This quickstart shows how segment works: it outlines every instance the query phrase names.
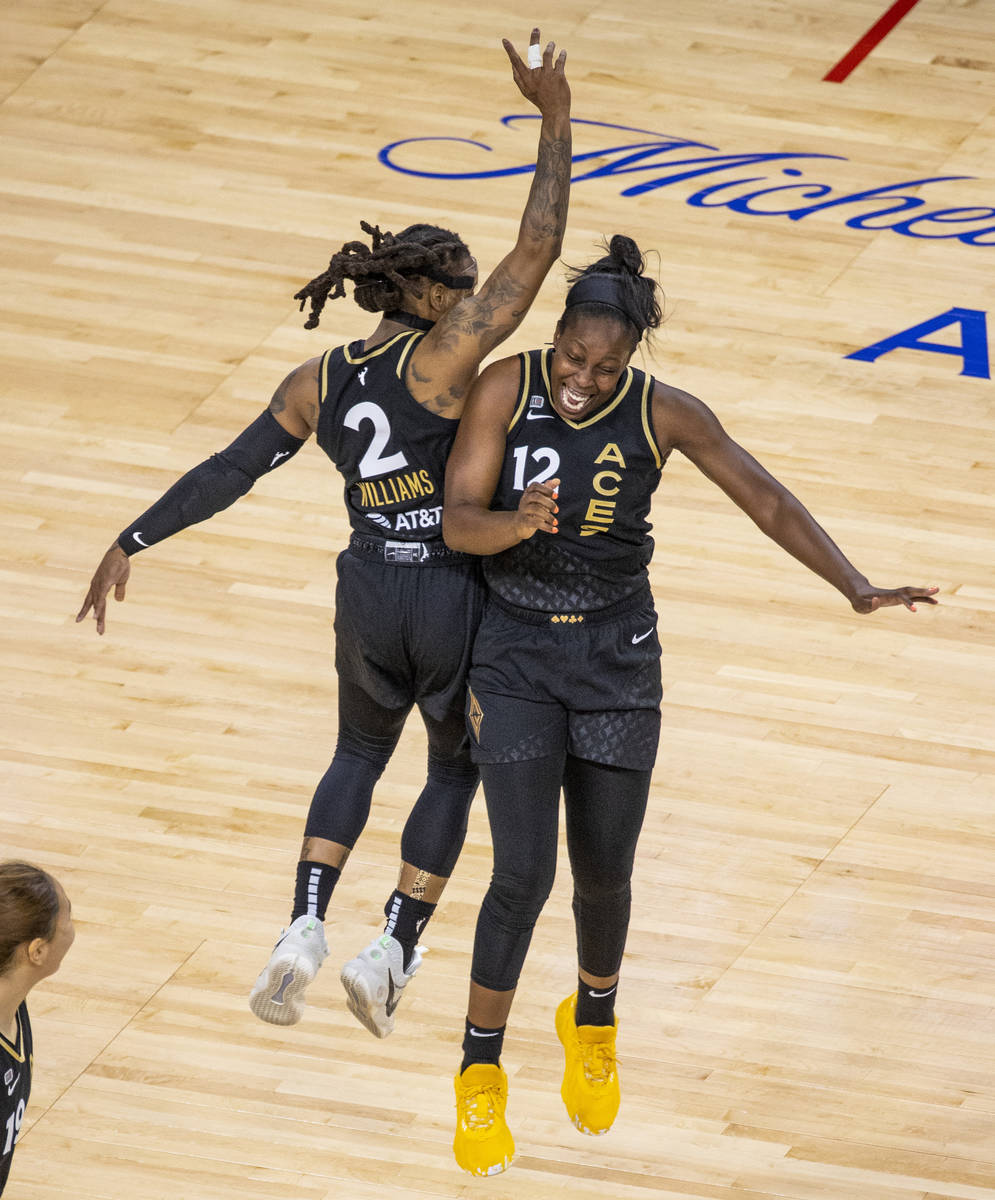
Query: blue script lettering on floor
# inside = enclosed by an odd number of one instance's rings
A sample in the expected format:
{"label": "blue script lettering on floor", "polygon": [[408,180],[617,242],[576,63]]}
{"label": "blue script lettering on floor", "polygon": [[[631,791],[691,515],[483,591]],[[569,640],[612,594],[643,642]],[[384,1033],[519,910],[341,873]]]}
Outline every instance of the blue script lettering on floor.
{"label": "blue script lettering on floor", "polygon": [[[573,155],[574,164],[597,163],[574,177],[574,183],[604,178],[643,176],[622,188],[621,196],[632,197],[706,176],[727,175],[686,197],[684,202],[698,208],[723,208],[754,217],[785,217],[795,222],[816,213],[836,209],[848,214],[844,224],[853,229],[889,230],[904,237],[929,240],[954,239],[967,246],[995,246],[995,206],[936,206],[921,196],[908,194],[908,189],[924,189],[975,177],[964,175],[925,176],[867,188],[854,192],[838,191],[830,184],[809,180],[785,183],[781,177],[800,181],[805,173],[799,163],[847,161],[845,156],[818,152],[792,151],[723,153],[716,145],[611,123],[573,118],[574,127],[641,135],[638,141],[629,139]],[[535,163],[487,170],[441,172],[417,168],[417,148],[423,143],[447,142],[490,153],[490,145],[460,137],[414,137],[393,142],[382,148],[377,158],[385,167],[403,174],[435,179],[478,180],[533,173]],[[541,118],[537,115],[507,115],[501,121],[507,127]]]}

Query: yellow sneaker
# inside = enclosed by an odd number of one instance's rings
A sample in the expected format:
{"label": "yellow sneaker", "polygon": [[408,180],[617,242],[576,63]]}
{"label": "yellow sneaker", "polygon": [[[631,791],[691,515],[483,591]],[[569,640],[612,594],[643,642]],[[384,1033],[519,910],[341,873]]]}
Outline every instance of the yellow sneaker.
{"label": "yellow sneaker", "polygon": [[512,1163],[515,1148],[513,1138],[504,1118],[508,1087],[506,1074],[500,1067],[488,1064],[472,1064],[455,1077],[457,1124],[453,1147],[455,1157],[459,1166],[474,1175],[489,1176],[503,1172]]}
{"label": "yellow sneaker", "polygon": [[583,1134],[602,1135],[611,1128],[620,1107],[620,1088],[615,1053],[617,1018],[614,1026],[579,1026],[575,1025],[576,997],[576,992],[561,1002],[556,1011],[556,1032],[564,1048],[566,1061],[561,1096],[573,1123]]}

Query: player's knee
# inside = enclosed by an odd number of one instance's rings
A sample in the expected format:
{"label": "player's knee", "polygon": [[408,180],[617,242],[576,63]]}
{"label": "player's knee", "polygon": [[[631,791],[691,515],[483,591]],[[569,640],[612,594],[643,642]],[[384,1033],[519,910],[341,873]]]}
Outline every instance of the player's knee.
{"label": "player's knee", "polygon": [[574,879],[574,903],[590,907],[627,905],[631,903],[631,878],[595,877],[597,878]]}
{"label": "player's knee", "polygon": [[495,872],[485,900],[492,914],[506,929],[526,929],[534,925],[552,889],[555,873],[555,865],[551,870],[546,864],[537,864],[531,869],[513,873]]}
{"label": "player's knee", "polygon": [[377,780],[385,769],[396,744],[396,739],[372,737],[355,730],[342,730],[339,734],[336,745],[334,760],[343,764],[352,763],[357,768],[375,772]]}
{"label": "player's knee", "polygon": [[478,768],[474,765],[467,754],[448,759],[430,752],[428,756],[427,778],[429,783],[455,792],[468,794],[471,798],[479,783],[480,777]]}

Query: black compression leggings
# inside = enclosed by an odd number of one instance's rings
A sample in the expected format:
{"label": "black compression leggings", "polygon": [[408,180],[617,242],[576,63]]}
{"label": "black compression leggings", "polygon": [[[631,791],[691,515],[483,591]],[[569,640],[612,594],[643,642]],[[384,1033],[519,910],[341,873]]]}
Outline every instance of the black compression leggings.
{"label": "black compression leggings", "polygon": [[574,882],[574,909],[579,966],[590,975],[609,978],[620,969],[631,908],[631,876],[635,851],[646,808],[651,772],[608,766],[567,755],[509,764],[484,764],[480,766],[494,850],[494,872],[477,921],[471,978],[477,985],[500,992],[516,988],[536,921],[553,885],[556,863],[560,783],[564,791],[567,842]]}
{"label": "black compression leggings", "polygon": [[[353,848],[369,817],[373,791],[395,748],[410,708],[384,709],[358,687],[340,680],[339,697],[339,733],[334,758],[314,793],[305,827],[305,837],[319,837]],[[449,878],[461,850],[466,832],[469,809],[480,776],[469,755],[463,713],[453,713],[440,721],[421,711],[428,735],[428,762],[426,783],[405,824],[401,841],[401,860],[434,875]]]}

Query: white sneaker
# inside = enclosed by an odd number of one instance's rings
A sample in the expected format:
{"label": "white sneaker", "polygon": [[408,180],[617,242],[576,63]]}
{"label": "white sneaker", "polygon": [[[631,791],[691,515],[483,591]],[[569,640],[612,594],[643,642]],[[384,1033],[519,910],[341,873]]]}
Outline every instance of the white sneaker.
{"label": "white sneaker", "polygon": [[249,1005],[253,1013],[262,1020],[277,1025],[290,1025],[298,1022],[303,1015],[305,990],[315,977],[328,951],[322,923],[315,917],[305,914],[295,920],[276,943],[268,963],[259,976],[250,994]]}
{"label": "white sneaker", "polygon": [[349,1011],[377,1038],[386,1038],[394,1030],[394,1014],[404,989],[422,962],[422,956],[416,948],[406,972],[403,967],[403,947],[393,936],[384,933],[344,966],[340,977],[347,994]]}

